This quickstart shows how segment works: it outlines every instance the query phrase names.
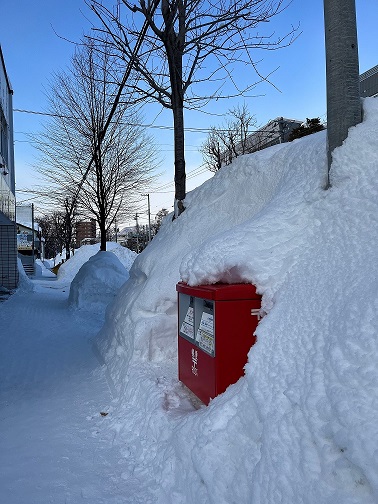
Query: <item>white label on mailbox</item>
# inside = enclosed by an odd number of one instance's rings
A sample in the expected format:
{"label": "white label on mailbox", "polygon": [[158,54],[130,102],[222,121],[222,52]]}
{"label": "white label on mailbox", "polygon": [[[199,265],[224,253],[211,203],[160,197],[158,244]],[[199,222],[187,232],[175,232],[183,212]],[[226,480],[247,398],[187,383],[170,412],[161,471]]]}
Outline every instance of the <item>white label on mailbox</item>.
{"label": "white label on mailbox", "polygon": [[180,332],[192,339],[194,339],[194,312],[193,307],[189,306],[184,320],[180,329]]}
{"label": "white label on mailbox", "polygon": [[192,339],[194,339],[194,329],[193,325],[188,324],[185,322],[184,321],[181,327],[180,332],[186,336]]}
{"label": "white label on mailbox", "polygon": [[196,338],[201,348],[210,353],[214,353],[214,321],[213,314],[203,312],[202,315],[199,328],[197,332]]}
{"label": "white label on mailbox", "polygon": [[200,323],[200,329],[212,335],[214,334],[213,314],[208,313],[204,312],[203,311]]}

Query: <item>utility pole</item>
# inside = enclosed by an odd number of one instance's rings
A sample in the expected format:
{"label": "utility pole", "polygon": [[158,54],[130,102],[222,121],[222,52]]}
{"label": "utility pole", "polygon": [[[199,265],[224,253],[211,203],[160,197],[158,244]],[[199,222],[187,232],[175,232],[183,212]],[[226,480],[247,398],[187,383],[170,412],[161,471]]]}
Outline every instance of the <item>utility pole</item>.
{"label": "utility pole", "polygon": [[117,221],[116,217],[114,221],[115,227],[115,242],[118,243],[118,230],[117,225]]}
{"label": "utility pole", "polygon": [[32,203],[31,206],[32,227],[32,257],[33,271],[33,275],[35,272],[35,246],[34,227],[34,203]]}
{"label": "utility pole", "polygon": [[142,194],[142,196],[147,196],[148,200],[148,230],[149,242],[151,242],[151,219],[150,202],[150,195],[148,194]]}
{"label": "utility pole", "polygon": [[325,41],[326,55],[327,110],[327,146],[328,168],[326,188],[330,188],[330,181],[329,174],[332,161],[332,153],[335,148],[341,145],[348,135],[348,129],[361,121],[361,106],[359,84],[359,69],[356,16],[355,0],[324,0]]}
{"label": "utility pole", "polygon": [[137,212],[135,217],[136,225],[136,239],[137,253],[139,253],[139,227],[138,218],[138,214]]}

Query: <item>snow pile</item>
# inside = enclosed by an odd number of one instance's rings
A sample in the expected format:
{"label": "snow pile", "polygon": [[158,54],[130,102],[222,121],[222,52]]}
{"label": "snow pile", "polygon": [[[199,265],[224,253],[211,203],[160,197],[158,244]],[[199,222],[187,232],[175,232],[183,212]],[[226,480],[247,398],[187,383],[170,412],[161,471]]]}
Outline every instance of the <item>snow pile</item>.
{"label": "snow pile", "polygon": [[64,249],[62,253],[59,253],[55,256],[56,257],[48,260],[51,262],[51,267],[53,267],[61,263],[66,260],[66,250]]}
{"label": "snow pile", "polygon": [[42,276],[52,278],[56,278],[56,274],[51,271],[51,268],[53,268],[53,266],[50,261],[44,260],[45,261],[41,261],[42,272]]}
{"label": "snow pile", "polygon": [[53,268],[56,264],[60,263],[56,260],[52,259],[46,259],[46,258],[42,261],[41,259],[41,263],[46,269],[50,269]]}
{"label": "snow pile", "polygon": [[71,308],[80,309],[103,315],[109,302],[112,301],[119,289],[129,278],[129,274],[125,267],[113,252],[99,251],[83,264],[70,285],[69,300],[69,304]]}
{"label": "snow pile", "polygon": [[34,267],[34,277],[42,277],[43,275],[43,268],[42,264],[39,260],[35,260]]}
{"label": "snow pile", "polygon": [[43,262],[40,258],[35,260],[34,271],[34,278],[48,277],[49,278],[56,278],[56,276],[50,269],[51,267],[50,262],[45,260]]}
{"label": "snow pile", "polygon": [[18,258],[17,261],[19,278],[18,285],[18,289],[24,292],[33,292],[34,290],[34,285],[30,278],[27,275],[24,269],[20,258]]}
{"label": "snow pile", "polygon": [[[92,245],[84,245],[75,251],[75,254],[71,256],[69,260],[68,260],[60,266],[57,276],[59,281],[66,282],[71,282],[79,271],[82,265],[100,250],[100,244],[96,244]],[[138,254],[114,242],[107,242],[107,251],[111,252],[118,258],[128,272]]]}
{"label": "snow pile", "polygon": [[[284,280],[280,259],[284,258],[285,263],[289,268],[305,239],[302,232],[308,224],[303,213],[307,205],[306,199],[312,199],[317,190],[322,195],[321,187],[325,177],[325,132],[290,144],[281,144],[254,154],[240,157],[186,197],[187,210],[173,223],[170,217],[165,219],[160,231],[145,251],[138,256],[130,272],[130,281],[125,285],[111,311],[99,343],[101,350],[117,388],[122,388],[131,358],[156,361],[176,360],[177,320],[177,295],[175,287],[180,278],[196,284],[194,276],[204,275],[200,283],[215,283],[212,272],[215,261],[219,261],[224,272],[223,281],[233,281],[240,277],[235,268],[221,261],[227,261],[226,253],[233,254],[235,263],[238,258],[246,264],[250,262],[249,243],[256,236],[262,247],[266,247],[269,241],[276,247],[267,251],[270,264],[260,264],[273,287],[273,281],[279,282]],[[264,229],[256,224],[255,216],[266,219],[268,228]],[[201,258],[193,271],[191,265],[196,255]],[[211,239],[219,235],[219,242],[212,248]],[[241,235],[234,237],[235,230],[239,230]],[[263,303],[267,310],[267,295]],[[297,228],[298,218],[302,224]],[[253,263],[261,259],[254,257]],[[313,168],[320,163],[320,169]],[[242,281],[249,281],[246,275]],[[277,263],[273,268],[272,259]]]}
{"label": "snow pile", "polygon": [[[378,502],[378,347],[378,280],[376,244],[378,240],[378,148],[378,100],[365,99],[364,122],[351,130],[348,139],[334,153],[331,190],[323,191],[326,169],[325,132],[240,158],[186,197],[187,210],[176,221],[165,220],[159,234],[134,263],[129,278],[107,313],[107,319],[97,343],[120,399],[119,412],[111,423],[124,444],[125,457],[144,460],[137,478],[155,474],[155,502],[170,504],[190,502],[213,503],[297,503],[372,504]],[[253,282],[263,296],[265,315],[256,332],[258,340],[251,350],[245,376],[207,407],[195,411],[176,381],[176,283],[181,278],[191,284],[223,282]],[[131,435],[138,431],[138,440]]]}

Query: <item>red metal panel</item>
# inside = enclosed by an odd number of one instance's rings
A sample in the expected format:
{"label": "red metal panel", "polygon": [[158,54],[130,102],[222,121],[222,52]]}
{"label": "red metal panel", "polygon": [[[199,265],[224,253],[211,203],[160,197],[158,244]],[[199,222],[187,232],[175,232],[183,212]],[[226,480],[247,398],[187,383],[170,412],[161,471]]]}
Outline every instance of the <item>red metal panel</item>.
{"label": "red metal panel", "polygon": [[194,344],[179,336],[178,342],[179,372],[179,380],[183,383],[200,399],[206,404],[216,395],[215,388],[215,379],[216,375],[215,368],[215,359],[199,348]]}
{"label": "red metal panel", "polygon": [[256,341],[254,334],[258,323],[258,319],[257,315],[251,315],[251,310],[261,308],[261,302],[257,300],[243,300],[241,301],[227,301],[217,302],[215,312],[216,348],[215,358],[216,360],[216,395],[224,392],[230,384],[236,383],[240,377],[244,375],[244,367],[247,362],[249,350]]}
{"label": "red metal panel", "polygon": [[256,293],[256,287],[251,284],[224,284],[220,283],[211,285],[204,285],[192,287],[183,282],[179,282],[176,287],[177,291],[191,296],[198,297],[203,299],[216,300],[257,299],[261,299],[260,295]]}
{"label": "red metal panel", "polygon": [[[209,327],[202,326],[208,333],[204,336],[211,344],[215,343],[215,348],[214,356],[210,355],[211,351],[205,346],[209,353],[200,348],[198,340],[192,339],[196,334],[188,338],[190,332],[179,334],[178,341],[179,379],[198,397],[206,404],[217,395],[224,392],[228,386],[236,382],[243,374],[249,350],[256,340],[254,333],[258,323],[258,312],[261,306],[261,296],[257,295],[255,287],[250,284],[237,284],[231,285],[225,284],[191,287],[181,282],[175,287],[179,293],[179,319],[181,311],[182,321],[179,320],[179,331],[188,310],[188,297],[181,297],[183,304],[180,308],[180,294],[200,299],[190,304],[194,321],[187,319],[194,328],[194,333],[201,334],[199,325],[204,323],[203,315],[213,317],[213,330],[211,318]],[[207,302],[201,300],[210,300],[210,309]],[[212,330],[215,339],[211,338]]]}

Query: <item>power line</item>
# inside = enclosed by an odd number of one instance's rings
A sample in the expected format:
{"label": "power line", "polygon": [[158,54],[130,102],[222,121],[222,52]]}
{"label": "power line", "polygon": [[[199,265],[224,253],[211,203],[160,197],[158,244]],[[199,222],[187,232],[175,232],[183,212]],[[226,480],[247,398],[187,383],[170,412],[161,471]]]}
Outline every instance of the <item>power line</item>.
{"label": "power line", "polygon": [[[51,117],[55,117],[65,119],[75,119],[75,117],[67,116],[59,114],[23,109],[13,109],[13,112],[15,112],[45,116]],[[157,125],[152,123],[148,124],[136,123],[128,123],[129,127],[130,126],[155,129],[171,131],[174,131],[174,126],[162,125]],[[214,129],[214,127],[203,128],[193,127],[185,127],[185,132],[198,133],[208,133]],[[268,121],[265,126],[249,131],[249,134],[258,133],[264,135],[268,135],[272,132],[268,130],[264,130],[264,127],[275,121],[277,119],[273,119]],[[226,129],[215,127],[217,132],[227,132],[230,130]]]}
{"label": "power line", "polygon": [[[20,203],[22,203],[33,200],[40,198],[40,196],[33,196],[35,197],[31,197],[20,201],[17,199],[16,200],[17,204]],[[28,192],[26,191],[17,191],[16,189],[16,193],[19,192]]]}
{"label": "power line", "polygon": [[[53,117],[63,119],[75,119],[75,117],[60,114],[45,112],[31,110],[23,109],[13,109],[13,112],[23,113],[33,115],[39,115],[49,117]],[[148,124],[134,123],[127,123],[131,126],[141,127],[148,128],[165,130],[174,131],[174,126],[160,125]],[[187,131],[202,132],[206,132],[211,130],[206,128],[186,128]]]}
{"label": "power line", "polygon": [[[209,171],[207,167],[205,165],[204,167],[200,167],[187,174],[186,180],[189,180]],[[164,189],[169,187],[173,185],[175,181],[171,180],[173,181],[167,183],[162,186],[158,187],[156,191],[152,189],[150,192],[154,194],[163,193],[172,193],[175,191],[162,191],[159,189]]]}

